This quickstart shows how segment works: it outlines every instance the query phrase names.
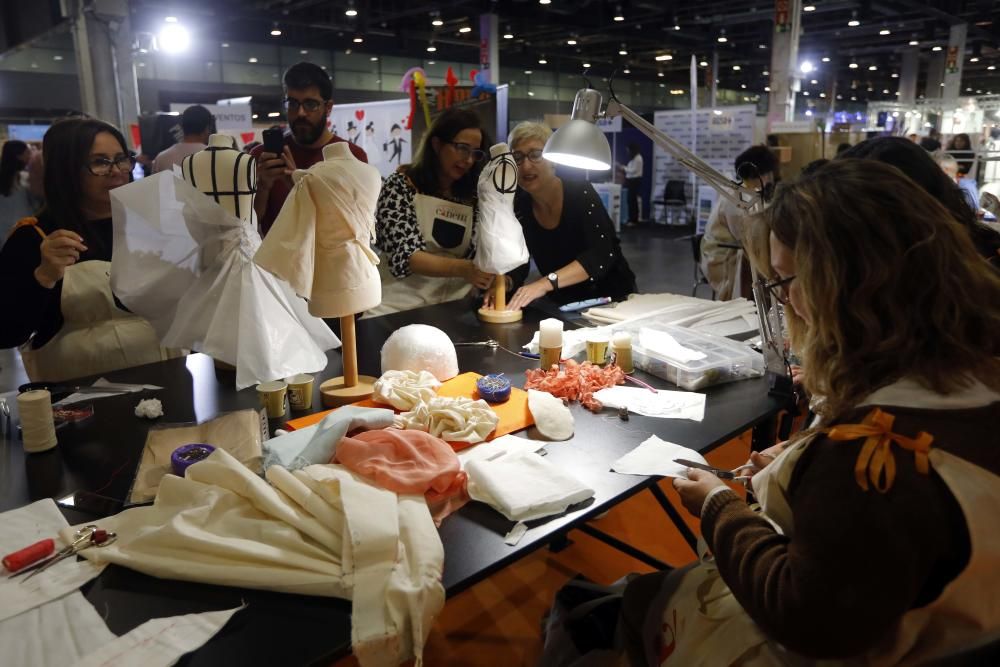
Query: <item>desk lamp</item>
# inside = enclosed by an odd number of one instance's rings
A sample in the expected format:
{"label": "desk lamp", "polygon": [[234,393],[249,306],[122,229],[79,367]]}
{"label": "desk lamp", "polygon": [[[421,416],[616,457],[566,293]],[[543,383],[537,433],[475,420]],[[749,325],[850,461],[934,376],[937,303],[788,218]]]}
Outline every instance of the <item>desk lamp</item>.
{"label": "desk lamp", "polygon": [[[758,212],[763,208],[760,194],[725,176],[683,145],[648,122],[616,98],[612,87],[610,99],[603,113],[601,109],[603,101],[601,93],[591,88],[588,81],[587,87],[578,91],[575,98],[570,121],[557,130],[548,140],[543,150],[543,156],[550,161],[570,167],[598,171],[611,169],[612,159],[610,147],[604,134],[596,125],[597,119],[621,116],[687,169],[705,181],[724,198],[737,207],[750,213]],[[751,265],[754,300],[756,304],[763,351],[772,394],[791,395],[790,368],[785,349],[780,304],[773,303],[764,280]]]}

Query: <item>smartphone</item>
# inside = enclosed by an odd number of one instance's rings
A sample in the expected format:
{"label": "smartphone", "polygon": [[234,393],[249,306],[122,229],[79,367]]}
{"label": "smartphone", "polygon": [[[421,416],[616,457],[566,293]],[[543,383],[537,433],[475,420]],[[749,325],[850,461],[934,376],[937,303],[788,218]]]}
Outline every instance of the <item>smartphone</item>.
{"label": "smartphone", "polygon": [[280,157],[283,153],[284,145],[284,132],[282,128],[278,127],[274,127],[263,131],[262,133],[264,152],[272,153]]}

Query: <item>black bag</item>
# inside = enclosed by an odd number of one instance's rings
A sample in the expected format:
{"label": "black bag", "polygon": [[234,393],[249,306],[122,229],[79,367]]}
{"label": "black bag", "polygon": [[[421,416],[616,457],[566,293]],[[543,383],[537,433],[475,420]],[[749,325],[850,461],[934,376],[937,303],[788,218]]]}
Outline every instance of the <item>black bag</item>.
{"label": "black bag", "polygon": [[596,585],[580,575],[568,582],[556,593],[553,606],[544,620],[543,641],[543,650],[537,665],[547,667],[577,667],[616,663],[615,636],[624,589],[630,578],[624,578],[609,586]]}

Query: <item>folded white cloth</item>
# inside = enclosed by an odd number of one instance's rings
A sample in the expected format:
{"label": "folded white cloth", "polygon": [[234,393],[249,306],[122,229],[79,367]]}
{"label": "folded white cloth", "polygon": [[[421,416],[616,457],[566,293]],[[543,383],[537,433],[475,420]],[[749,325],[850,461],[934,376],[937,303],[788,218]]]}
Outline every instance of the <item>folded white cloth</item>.
{"label": "folded white cloth", "polygon": [[569,507],[593,496],[595,491],[535,453],[522,453],[504,456],[491,460],[475,460],[467,462],[466,469],[469,476],[468,490],[471,498],[488,504],[509,519],[515,521],[526,521],[562,513]]}
{"label": "folded white cloth", "polygon": [[655,436],[651,436],[637,447],[617,460],[612,465],[612,470],[617,473],[650,476],[678,477],[683,479],[687,478],[686,472],[687,466],[673,462],[679,458],[703,463],[707,463],[704,457],[694,450],[662,440]]}
{"label": "folded white cloth", "polygon": [[492,460],[509,455],[518,455],[535,452],[541,449],[546,445],[545,441],[530,440],[512,435],[504,435],[493,440],[470,447],[458,452],[458,458],[464,470],[471,461],[484,460]]}
{"label": "folded white cloth", "polygon": [[617,386],[596,391],[593,397],[606,407],[615,409],[626,407],[631,412],[650,417],[687,419],[701,422],[704,418],[706,395],[694,392],[659,390],[655,394],[647,389]]}
{"label": "folded white cloth", "polygon": [[484,441],[495,429],[499,421],[499,417],[483,399],[476,400],[462,397],[435,397],[429,401],[421,403],[412,410],[396,416],[394,425],[399,428],[425,431],[446,441],[476,443]]}
{"label": "folded white cloth", "polygon": [[363,667],[395,664],[415,656],[420,664],[423,646],[435,615],[443,608],[443,547],[423,496],[401,496],[374,486],[338,465],[316,465],[291,472],[280,466],[271,466],[264,481],[223,450],[217,449],[205,460],[188,467],[185,477],[165,476],[153,505],[134,508],[100,521],[102,527],[118,533],[118,541],[104,548],[83,550],[82,555],[95,562],[118,564],[153,576],[221,585],[352,599],[352,646]]}
{"label": "folded white cloth", "polygon": [[436,391],[442,384],[430,371],[394,370],[387,370],[374,384],[373,400],[379,403],[390,405],[397,410],[406,411],[413,410],[420,402],[427,402],[436,397]]}
{"label": "folded white cloth", "polygon": [[388,409],[345,406],[330,413],[317,425],[287,433],[264,442],[264,469],[274,465],[280,465],[290,470],[302,468],[309,465],[329,463],[332,459],[337,445],[348,432],[360,429],[369,430],[385,428],[393,425],[394,413]]}

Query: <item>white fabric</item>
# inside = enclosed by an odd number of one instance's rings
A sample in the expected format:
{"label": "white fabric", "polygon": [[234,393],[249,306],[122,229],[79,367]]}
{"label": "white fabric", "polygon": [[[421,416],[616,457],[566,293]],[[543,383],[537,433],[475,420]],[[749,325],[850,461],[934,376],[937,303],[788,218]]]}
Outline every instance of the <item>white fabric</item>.
{"label": "white fabric", "polygon": [[614,324],[637,320],[641,318],[654,318],[657,323],[674,325],[723,336],[729,336],[757,330],[759,326],[754,301],[742,298],[736,298],[729,301],[715,301],[680,295],[663,293],[631,295],[625,301],[607,306],[588,309],[583,314],[585,318],[598,324]]}
{"label": "white fabric", "polygon": [[518,168],[511,156],[507,144],[499,143],[492,147],[490,153],[493,157],[480,174],[478,182],[478,232],[475,265],[484,272],[497,275],[503,275],[528,262],[529,255],[521,226],[514,213],[514,198],[518,181]]}
{"label": "white fabric", "polygon": [[468,491],[471,498],[488,504],[512,521],[526,521],[563,513],[570,506],[588,499],[594,495],[595,491],[536,453],[506,455],[492,460],[475,460],[468,463],[466,470],[469,476]]}
{"label": "white fabric", "polygon": [[671,477],[687,479],[687,466],[673,462],[679,458],[707,464],[706,459],[697,451],[663,440],[653,434],[638,446],[612,463],[611,468],[614,472],[622,474]]}
{"label": "white fabric", "polygon": [[3,664],[7,667],[66,667],[87,655],[100,650],[115,638],[96,609],[78,590],[1,622],[0,623],[0,646],[4,647]]}
{"label": "white fabric", "polygon": [[910,407],[921,409],[966,409],[983,407],[1000,400],[1000,394],[984,385],[978,380],[973,379],[970,385],[949,394],[942,395],[930,392],[913,379],[904,378],[890,385],[879,389],[860,401],[859,406],[877,405]]}
{"label": "white fabric", "polygon": [[562,399],[558,398],[547,392],[528,389],[528,407],[534,420],[536,428],[542,435],[551,440],[560,441],[567,440],[573,436],[574,430],[574,420],[572,414]]}
{"label": "white fabric", "polygon": [[377,169],[356,159],[345,141],[323,147],[324,160],[303,171],[295,171],[296,183],[254,258],[258,265],[290,283],[297,294],[309,300],[309,313],[321,317],[339,317],[356,314],[377,307],[381,301],[382,292],[378,269],[379,257],[370,247],[375,237],[375,212],[382,181]]}
{"label": "white fabric", "polygon": [[437,390],[442,384],[433,374],[424,370],[417,371],[409,370],[389,370],[384,372],[374,385],[373,400],[379,403],[390,405],[395,409],[405,411],[413,409],[420,403],[429,401],[435,397]]}
{"label": "white fabric", "polygon": [[618,386],[602,389],[594,393],[594,398],[606,407],[613,408],[627,408],[630,412],[651,417],[685,419],[701,422],[704,418],[706,396],[700,393],[690,392],[658,390],[656,394],[646,389]]}
{"label": "white fabric", "polygon": [[[69,558],[26,580],[27,574],[12,579],[0,575],[0,622],[67,595],[100,574],[104,566],[96,566],[88,562]],[[5,554],[13,552],[47,538],[56,538],[59,531],[66,527],[67,523],[51,499],[45,499],[17,509],[0,514],[0,549]],[[70,543],[64,540],[56,539],[55,549],[59,550]]]}
{"label": "white fabric", "polygon": [[124,393],[137,393],[146,390],[159,390],[164,387],[150,384],[113,383],[102,377],[92,383],[91,387],[108,388],[108,393],[98,392],[74,393],[52,404],[55,406],[62,405],[68,405],[83,402],[89,402],[101,398],[121,395]]}
{"label": "white fabric", "polygon": [[418,404],[413,410],[399,414],[393,424],[398,428],[420,430],[449,442],[459,442],[478,443],[483,441],[495,430],[500,418],[483,399],[475,400],[463,397],[435,397],[429,401]]}
{"label": "white fabric", "polygon": [[118,540],[107,548],[82,551],[88,559],[119,564],[156,577],[352,600],[352,646],[363,667],[395,664],[414,656],[419,659],[433,618],[445,604],[442,584],[443,548],[423,496],[400,496],[372,485],[339,465],[315,465],[291,472],[280,466],[271,466],[264,481],[223,450],[218,449],[206,459],[189,467],[185,477],[165,476],[154,505],[130,509],[101,521],[102,527],[118,532]]}
{"label": "white fabric", "polygon": [[348,405],[333,411],[317,424],[303,429],[292,431],[268,440],[264,444],[264,464],[265,470],[273,465],[279,465],[291,470],[302,468],[310,465],[329,463],[333,458],[337,446],[347,433],[358,429],[371,430],[392,426],[394,419],[394,413],[387,409],[358,407]]}
{"label": "white fabric", "polygon": [[115,294],[132,312],[146,317],[166,347],[198,350],[237,368],[236,383],[237,389],[303,372],[316,373],[327,365],[325,351],[339,346],[339,341],[323,321],[310,315],[306,304],[289,286],[258,267],[252,260],[261,240],[253,227],[228,213],[214,201],[171,173],[165,172],[113,190],[114,243],[111,280]]}
{"label": "white fabric", "polygon": [[438,328],[422,324],[410,324],[394,331],[383,345],[381,352],[381,371],[429,371],[439,380],[443,382],[457,376],[459,371],[454,344],[446,333]]}
{"label": "white fabric", "polygon": [[629,179],[638,178],[642,178],[643,166],[643,157],[638,153],[636,156],[629,160],[625,168],[625,177]]}
{"label": "white fabric", "polygon": [[156,419],[164,414],[162,403],[159,399],[142,399],[135,407],[134,412],[137,417],[152,419]]}
{"label": "white fabric", "polygon": [[530,440],[512,435],[504,435],[491,441],[482,443],[458,452],[458,457],[461,465],[464,470],[470,462],[496,459],[506,455],[518,455],[536,452],[545,446],[546,442]]}
{"label": "white fabric", "polygon": [[73,667],[167,667],[175,664],[186,654],[198,649],[210,640],[244,606],[226,610],[153,619],[146,622],[122,636],[114,638],[99,649],[92,652],[82,659],[73,663]]}

